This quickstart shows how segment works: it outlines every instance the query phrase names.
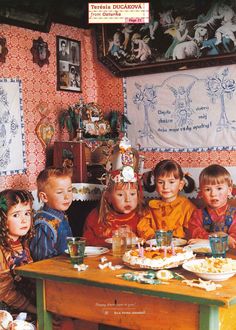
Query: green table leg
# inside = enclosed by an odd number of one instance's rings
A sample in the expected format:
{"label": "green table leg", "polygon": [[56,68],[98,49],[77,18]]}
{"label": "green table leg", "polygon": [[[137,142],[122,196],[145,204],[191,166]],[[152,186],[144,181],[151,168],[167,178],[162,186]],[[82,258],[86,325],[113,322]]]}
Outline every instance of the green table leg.
{"label": "green table leg", "polygon": [[37,312],[38,326],[38,330],[52,330],[52,314],[46,310],[45,299],[44,281],[39,279],[37,279],[36,284],[37,304]]}
{"label": "green table leg", "polygon": [[200,323],[199,329],[202,330],[219,330],[219,311],[218,307],[214,306],[212,306],[200,305],[200,315],[199,319]]}

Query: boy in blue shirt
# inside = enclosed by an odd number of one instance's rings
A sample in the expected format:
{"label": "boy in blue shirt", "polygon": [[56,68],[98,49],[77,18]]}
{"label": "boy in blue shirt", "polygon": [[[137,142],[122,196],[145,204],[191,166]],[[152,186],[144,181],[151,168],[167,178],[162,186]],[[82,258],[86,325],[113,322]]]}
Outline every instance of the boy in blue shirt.
{"label": "boy in blue shirt", "polygon": [[65,212],[68,209],[72,202],[72,175],[71,171],[65,168],[57,168],[51,167],[45,169],[39,173],[37,180],[38,198],[45,204],[41,209],[37,211],[34,217],[35,235],[30,244],[31,255],[35,261],[53,257],[63,253],[67,247],[66,238],[68,236],[72,236],[72,232]]}

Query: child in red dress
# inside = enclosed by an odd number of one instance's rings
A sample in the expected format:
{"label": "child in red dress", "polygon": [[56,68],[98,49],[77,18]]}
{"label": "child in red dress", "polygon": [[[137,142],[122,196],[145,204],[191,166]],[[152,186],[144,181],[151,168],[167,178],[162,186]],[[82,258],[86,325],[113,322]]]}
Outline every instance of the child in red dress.
{"label": "child in red dress", "polygon": [[137,232],[137,225],[143,211],[140,189],[138,169],[138,153],[132,148],[128,139],[124,137],[114,149],[113,153],[110,157],[107,168],[108,172],[108,180],[106,189],[103,193],[99,207],[92,210],[85,221],[83,236],[86,236],[86,244],[89,245],[102,246],[107,245],[105,240],[112,237],[112,232],[120,226],[123,225],[129,225],[135,236]]}
{"label": "child in red dress", "polygon": [[228,204],[228,198],[232,192],[233,183],[229,172],[223,167],[215,164],[207,167],[200,173],[199,180],[199,184],[201,195],[206,205],[206,207],[202,209],[195,209],[189,222],[189,227],[190,237],[192,237],[189,242],[191,244],[195,243],[201,239],[208,239],[208,235],[213,232],[226,232],[229,236],[229,247],[236,248],[236,209]]}

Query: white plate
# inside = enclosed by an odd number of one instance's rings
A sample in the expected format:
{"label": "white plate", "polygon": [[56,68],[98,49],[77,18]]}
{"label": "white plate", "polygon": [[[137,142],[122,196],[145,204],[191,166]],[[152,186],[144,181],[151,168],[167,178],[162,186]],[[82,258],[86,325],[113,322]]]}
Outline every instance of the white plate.
{"label": "white plate", "polygon": [[[105,239],[105,242],[109,244],[112,244],[112,238],[109,238]],[[132,240],[132,245],[135,245],[137,242],[137,237],[133,237]]]}
{"label": "white plate", "polygon": [[86,246],[85,249],[85,256],[95,256],[107,253],[108,251],[109,253],[109,249],[105,247],[100,247]]}
{"label": "white plate", "polygon": [[[108,251],[109,253],[109,249],[105,247],[98,247],[90,246],[86,246],[85,249],[85,258],[86,256],[89,257],[96,256],[107,253]],[[66,254],[69,254],[69,252],[67,248],[65,251]]]}
{"label": "white plate", "polygon": [[[174,246],[182,246],[186,244],[187,242],[187,240],[179,238],[173,238],[172,240],[174,244]],[[157,245],[156,239],[151,239],[145,242],[150,245],[151,243],[154,247],[154,245]]]}
{"label": "white plate", "polygon": [[[206,260],[204,259],[195,259],[197,260],[193,260],[185,262],[182,266],[184,269],[195,274],[197,276],[201,278],[206,280],[219,281],[223,281],[228,279],[236,274],[236,270],[232,271],[223,272],[219,273],[205,272],[199,272],[194,270],[194,266],[199,265]],[[235,263],[236,265],[236,260],[234,260]]]}
{"label": "white plate", "polygon": [[211,250],[209,242],[209,240],[201,240],[201,242],[189,245],[188,245],[184,248],[192,250],[194,253],[201,254],[211,254]]}

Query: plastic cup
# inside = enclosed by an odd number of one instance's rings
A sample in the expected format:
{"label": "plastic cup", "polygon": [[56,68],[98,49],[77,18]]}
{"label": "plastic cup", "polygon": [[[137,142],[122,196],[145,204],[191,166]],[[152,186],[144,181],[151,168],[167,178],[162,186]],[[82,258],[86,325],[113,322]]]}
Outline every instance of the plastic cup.
{"label": "plastic cup", "polygon": [[209,234],[210,248],[211,246],[212,256],[216,258],[218,257],[222,257],[224,258],[226,257],[226,253],[228,246],[228,234],[224,233],[215,233],[210,235]]}
{"label": "plastic cup", "polygon": [[155,234],[157,245],[157,246],[161,247],[166,246],[171,246],[172,239],[173,235],[173,231],[171,230],[166,231],[164,230],[157,230]]}
{"label": "plastic cup", "polygon": [[68,249],[70,256],[71,263],[74,265],[82,264],[84,260],[85,247],[86,239],[83,237],[67,237],[67,243]]}

